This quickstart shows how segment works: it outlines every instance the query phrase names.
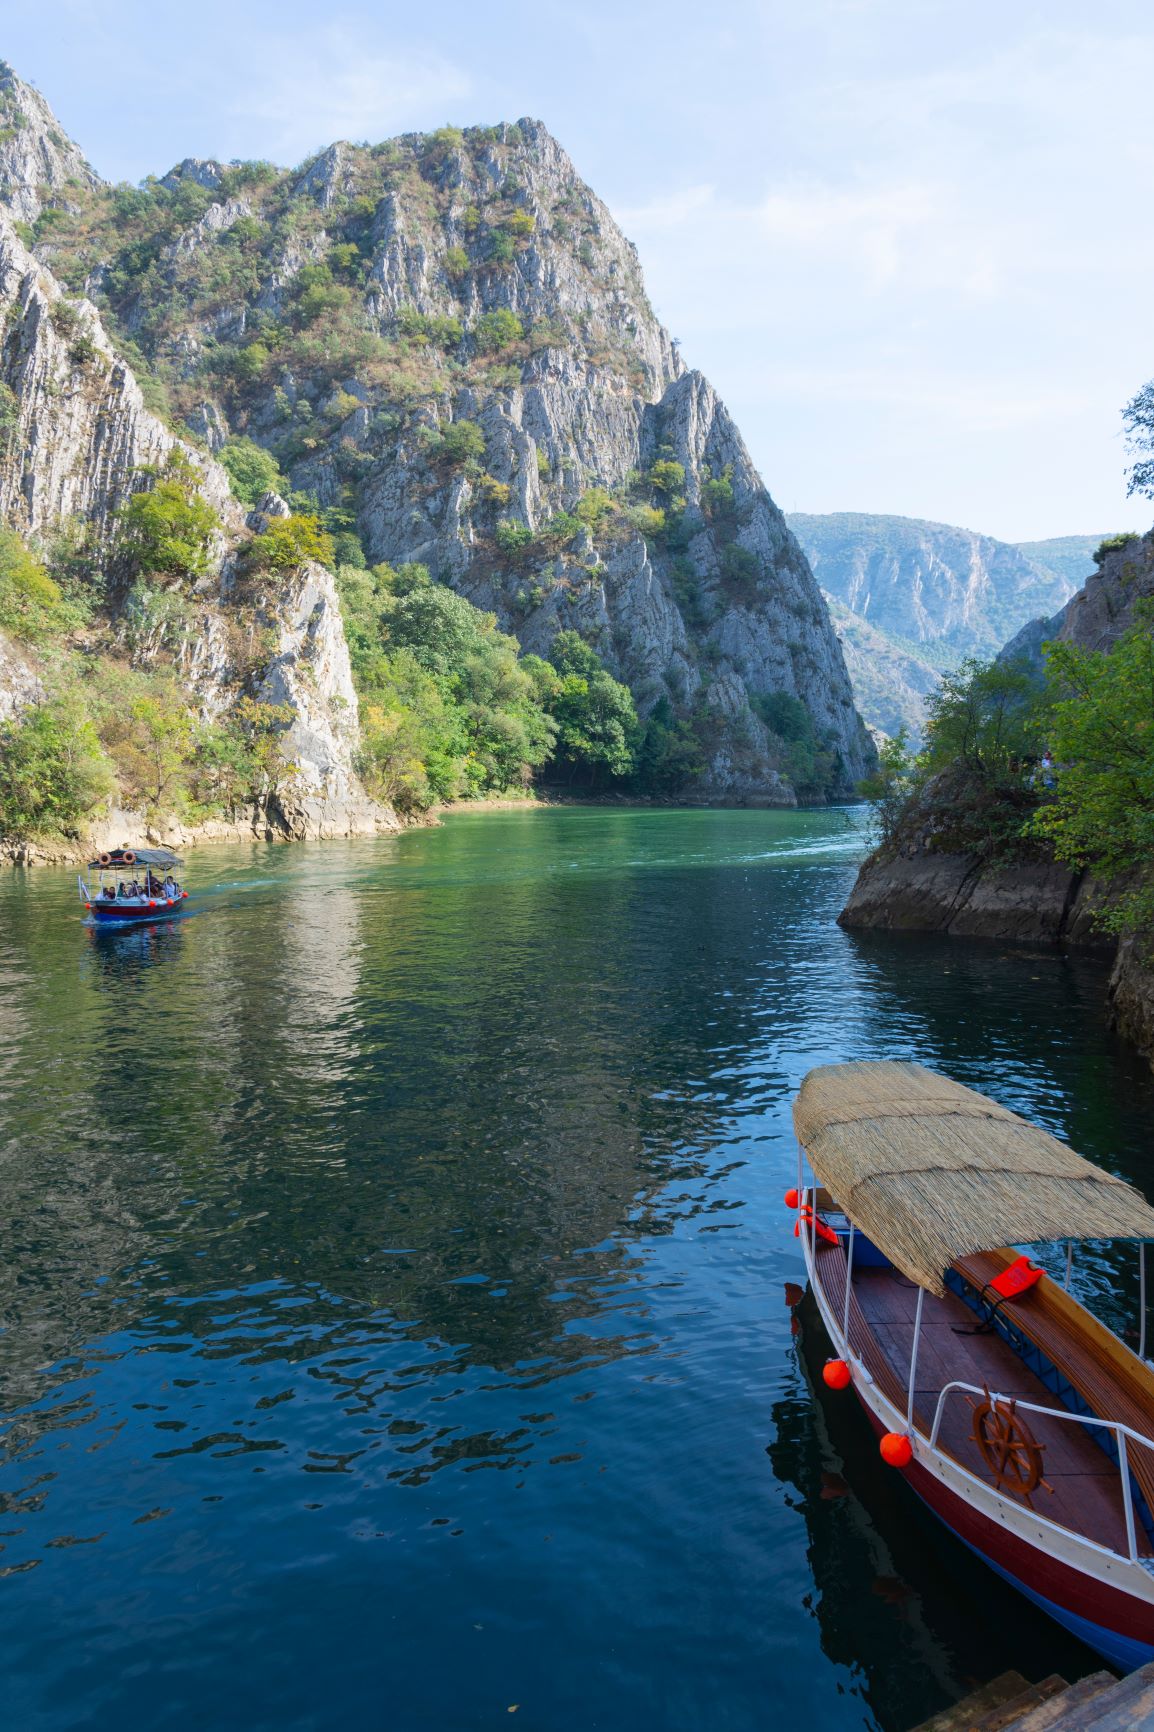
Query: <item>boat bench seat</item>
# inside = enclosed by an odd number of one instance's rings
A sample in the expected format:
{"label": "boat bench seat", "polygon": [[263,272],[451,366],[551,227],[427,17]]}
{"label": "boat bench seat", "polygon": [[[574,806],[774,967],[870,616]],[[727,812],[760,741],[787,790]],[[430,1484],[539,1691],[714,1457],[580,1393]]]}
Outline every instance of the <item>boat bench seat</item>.
{"label": "boat bench seat", "polygon": [[[1104,1326],[1079,1306],[1049,1277],[1002,1307],[1001,1317],[1029,1339],[1097,1416],[1122,1422],[1145,1436],[1154,1436],[1154,1373]],[[1016,1259],[1017,1251],[999,1250],[957,1259],[952,1267],[979,1292]],[[1130,1472],[1150,1512],[1154,1512],[1154,1451],[1127,1440]]]}

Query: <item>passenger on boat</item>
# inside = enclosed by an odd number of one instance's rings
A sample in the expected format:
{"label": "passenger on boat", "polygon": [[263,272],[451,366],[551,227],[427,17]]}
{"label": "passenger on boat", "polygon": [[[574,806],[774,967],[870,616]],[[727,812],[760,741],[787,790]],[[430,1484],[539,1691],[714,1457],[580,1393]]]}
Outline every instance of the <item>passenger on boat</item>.
{"label": "passenger on boat", "polygon": [[170,873],[164,881],[163,890],[164,897],[169,900],[175,900],[178,894],[178,888]]}

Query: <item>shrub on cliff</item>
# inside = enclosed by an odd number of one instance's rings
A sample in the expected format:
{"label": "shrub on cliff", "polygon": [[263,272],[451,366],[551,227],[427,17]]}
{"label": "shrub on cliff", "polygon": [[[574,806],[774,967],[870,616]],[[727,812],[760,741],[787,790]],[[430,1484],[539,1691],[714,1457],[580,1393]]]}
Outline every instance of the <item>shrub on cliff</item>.
{"label": "shrub on cliff", "polygon": [[288,518],[271,518],[262,532],[249,543],[245,557],[248,568],[259,571],[286,572],[311,560],[330,567],[334,561],[334,545],[332,537],[323,529],[317,516],[307,513],[295,513]]}
{"label": "shrub on cliff", "polygon": [[218,453],[218,460],[228,473],[233,495],[243,503],[253,507],[269,491],[283,493],[287,485],[272,454],[249,438],[235,437],[228,440]]}
{"label": "shrub on cliff", "polygon": [[0,629],[19,639],[30,642],[43,642],[84,622],[85,611],[78,603],[67,597],[15,531],[0,527]]}
{"label": "shrub on cliff", "polygon": [[191,462],[178,450],[174,451],[163,468],[145,468],[138,471],[148,485],[134,494],[117,512],[115,529],[116,559],[126,577],[132,578],[148,574],[169,578],[194,580],[207,574],[211,567],[218,522],[214,510],[198,491],[198,475]]}

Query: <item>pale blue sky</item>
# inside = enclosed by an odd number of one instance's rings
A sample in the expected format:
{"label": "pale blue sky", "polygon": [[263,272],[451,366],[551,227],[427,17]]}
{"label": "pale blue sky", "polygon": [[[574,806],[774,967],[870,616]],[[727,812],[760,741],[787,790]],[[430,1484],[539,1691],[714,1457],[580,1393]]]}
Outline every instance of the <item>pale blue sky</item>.
{"label": "pale blue sky", "polygon": [[1154,505],[1125,499],[1119,407],[1154,370],[1151,332],[1154,13],[1148,3],[990,0],[745,0],[607,4],[607,0],[351,5],[328,12],[299,0],[201,0],[192,8],[124,0],[56,0],[6,17],[0,53],[40,87],[101,174],[134,181],[190,154],[297,160],[336,137],[379,139],[401,130],[537,116],[550,127],[638,245],[654,306],[733,410],[770,490],[785,509],[895,511],[1018,538],[1149,525]]}

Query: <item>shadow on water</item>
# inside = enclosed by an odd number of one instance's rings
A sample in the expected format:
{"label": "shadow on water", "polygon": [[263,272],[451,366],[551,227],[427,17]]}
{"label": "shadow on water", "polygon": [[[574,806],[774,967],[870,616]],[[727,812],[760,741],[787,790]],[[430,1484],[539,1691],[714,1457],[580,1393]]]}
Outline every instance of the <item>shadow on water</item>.
{"label": "shadow on water", "polygon": [[[198,917],[144,931],[87,935],[67,913],[65,874],[14,874],[1,882],[0,1163],[7,1236],[0,1268],[0,1690],[21,1726],[257,1729],[488,1726],[513,1705],[530,1728],[755,1728],[771,1699],[783,1724],[902,1732],[905,1709],[978,1665],[933,1546],[902,1509],[814,1497],[830,1446],[798,1375],[780,1289],[801,1267],[779,1199],[793,1172],[790,1098],[810,1064],[864,1056],[917,1056],[1005,1099],[1142,1183],[1151,1088],[1101,1030],[1093,970],[851,940],[834,925],[860,845],[854,813],[635,812],[607,810],[467,816],[393,842],[214,851],[196,863]],[[1006,1620],[994,1585],[959,1602],[978,1630]],[[1105,1250],[1078,1277],[1106,1295],[1124,1286]]]}
{"label": "shadow on water", "polygon": [[880,1460],[876,1438],[851,1391],[830,1392],[820,1377],[831,1347],[810,1292],[796,1311],[798,1384],[774,1406],[775,1437],[767,1449],[778,1479],[795,1487],[805,1522],[815,1591],[811,1602],[829,1660],[861,1674],[863,1695],[882,1726],[908,1730],[1004,1671],[1017,1670],[1034,1681],[1056,1669],[1070,1681],[1102,1667],[1097,1655],[1065,1634],[941,1527],[899,1474]]}

